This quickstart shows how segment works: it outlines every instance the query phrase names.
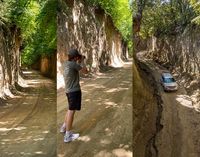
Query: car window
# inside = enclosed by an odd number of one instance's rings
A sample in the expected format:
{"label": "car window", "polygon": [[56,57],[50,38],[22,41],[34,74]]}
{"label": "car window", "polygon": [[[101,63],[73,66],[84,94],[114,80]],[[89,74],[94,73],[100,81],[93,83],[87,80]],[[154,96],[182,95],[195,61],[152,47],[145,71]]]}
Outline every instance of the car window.
{"label": "car window", "polygon": [[174,78],[163,78],[163,81],[166,83],[171,83],[175,82]]}

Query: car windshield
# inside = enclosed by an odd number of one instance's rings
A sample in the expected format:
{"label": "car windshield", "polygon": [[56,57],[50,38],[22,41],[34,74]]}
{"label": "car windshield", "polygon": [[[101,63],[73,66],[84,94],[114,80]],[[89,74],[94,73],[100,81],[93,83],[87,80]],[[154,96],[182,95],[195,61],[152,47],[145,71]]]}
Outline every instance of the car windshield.
{"label": "car windshield", "polygon": [[174,78],[163,78],[164,83],[171,83],[175,82]]}

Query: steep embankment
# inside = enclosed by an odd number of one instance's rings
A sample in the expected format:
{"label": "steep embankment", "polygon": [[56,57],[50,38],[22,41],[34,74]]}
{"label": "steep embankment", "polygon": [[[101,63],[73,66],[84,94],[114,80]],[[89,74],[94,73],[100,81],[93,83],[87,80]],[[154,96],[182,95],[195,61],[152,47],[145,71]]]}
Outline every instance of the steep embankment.
{"label": "steep embankment", "polygon": [[156,157],[158,153],[158,151],[155,144],[155,140],[156,134],[160,131],[162,127],[160,124],[160,115],[162,111],[162,107],[160,105],[161,101],[156,88],[157,86],[155,83],[154,78],[149,69],[146,65],[140,62],[133,62],[133,117],[133,156],[142,157],[149,157],[151,156]]}
{"label": "steep embankment", "polygon": [[19,35],[20,35],[19,31],[15,25],[14,25],[11,27],[9,27],[2,23],[0,23],[0,98],[2,98],[6,96],[7,94],[8,96],[11,94],[10,91],[16,85],[14,84],[18,82],[19,66],[20,61],[19,63],[20,58],[19,55],[20,39]]}
{"label": "steep embankment", "polygon": [[[171,157],[175,156],[186,157],[191,156],[198,157],[199,155],[199,120],[200,119],[199,112],[199,64],[198,66],[199,58],[199,41],[198,30],[197,28],[193,30],[187,29],[183,34],[176,36],[171,36],[160,38],[153,38],[153,39],[148,46],[149,50],[148,52],[144,51],[150,59],[144,59],[144,53],[140,53],[137,55],[140,59],[140,61],[145,63],[151,74],[154,78],[155,86],[160,94],[161,102],[160,107],[162,107],[162,112],[157,112],[161,115],[157,117],[157,122],[162,127],[155,135],[153,148],[156,148],[157,152],[154,156]],[[164,92],[159,84],[160,84],[160,79],[161,73],[167,68],[173,72],[179,83],[179,88],[177,92],[169,93]],[[159,64],[154,63],[158,62]]]}
{"label": "steep embankment", "polygon": [[138,53],[138,57],[148,68],[154,78],[155,86],[160,96],[160,101],[159,105],[162,110],[158,111],[157,123],[160,128],[157,132],[156,136],[154,138],[155,143],[153,147],[156,148],[157,152],[156,156],[163,157],[187,157],[191,156],[195,157],[199,157],[199,138],[200,115],[198,111],[196,111],[190,98],[187,94],[184,88],[180,84],[178,91],[170,93],[164,92],[162,86],[161,88],[160,79],[161,73],[166,70],[165,68],[156,63],[152,60],[143,58],[143,53]]}
{"label": "steep embankment", "polygon": [[[86,63],[91,73],[97,73],[89,78],[81,79],[81,85],[83,98],[81,111],[76,114],[75,120],[73,126],[73,131],[80,133],[79,139],[66,145],[63,141],[63,134],[58,133],[57,148],[58,156],[69,156],[76,157],[81,156],[86,157],[117,156],[132,157],[132,107],[131,103],[132,97],[132,83],[131,62],[124,64],[121,58],[127,58],[127,48],[123,46],[122,38],[121,36],[114,26],[112,20],[102,9],[89,6],[83,1],[79,0],[75,1],[71,0],[72,1],[61,1],[61,9],[58,15],[58,73],[57,77],[58,87],[57,97],[58,132],[60,126],[63,122],[64,116],[66,112],[67,102],[63,84],[59,83],[63,81],[61,64],[63,61],[61,56],[71,48],[77,48],[80,52],[86,56]],[[105,73],[99,73],[99,71],[107,70]],[[119,68],[109,68],[109,66],[117,67]]]}
{"label": "steep embankment", "polygon": [[193,101],[196,108],[200,108],[200,93],[199,89],[200,85],[200,65],[199,67],[200,59],[200,28],[196,26],[196,28],[189,28],[185,29],[184,33],[180,35],[174,36],[165,36],[167,37],[159,38],[153,37],[148,46],[149,51],[148,56],[158,63],[163,65],[167,68],[173,71],[180,82],[185,87],[187,92],[191,97]]}
{"label": "steep embankment", "polygon": [[36,63],[32,64],[31,68],[32,66],[32,68],[41,72],[41,74],[47,77],[55,79],[56,77],[56,63],[57,59],[56,56],[56,52],[50,55],[45,55],[40,57]]}
{"label": "steep embankment", "polygon": [[122,41],[122,37],[116,29],[110,17],[101,9],[97,7],[92,7],[80,0],[76,1],[72,0],[68,1],[61,0],[59,5],[58,20],[58,42],[57,46],[58,54],[58,71],[61,73],[62,69],[59,63],[63,61],[62,59],[62,55],[72,48],[77,48],[80,52],[86,56],[86,63],[88,67],[91,72],[95,72],[108,66],[122,66],[123,62],[121,58],[127,58],[127,49]]}

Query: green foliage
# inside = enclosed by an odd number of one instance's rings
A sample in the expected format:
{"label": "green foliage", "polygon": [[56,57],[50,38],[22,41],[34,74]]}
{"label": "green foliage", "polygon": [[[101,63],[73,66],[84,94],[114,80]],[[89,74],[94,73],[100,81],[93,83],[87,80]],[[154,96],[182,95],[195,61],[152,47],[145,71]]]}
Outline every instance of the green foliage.
{"label": "green foliage", "polygon": [[40,6],[37,2],[29,0],[26,1],[22,0],[21,0],[17,3],[18,2],[12,4],[14,5],[12,6],[13,10],[11,16],[13,22],[20,28],[23,41],[27,43],[26,44],[31,40],[32,40],[32,34],[36,32],[37,24],[35,21],[37,16],[38,16],[40,10]]}
{"label": "green foliage", "polygon": [[194,18],[193,18],[192,22],[194,22],[199,25],[200,25],[200,2],[196,0],[190,0],[190,3],[193,8],[195,12],[196,13]]}
{"label": "green foliage", "polygon": [[142,23],[141,28],[140,35],[144,38],[153,35],[158,36],[171,35],[175,35],[183,32],[186,27],[186,26],[191,25],[191,22],[195,15],[194,11],[188,1],[176,0],[150,0],[146,0],[146,5],[143,11]]}
{"label": "green foliage", "polygon": [[146,37],[152,35],[152,34],[157,35],[172,34],[176,31],[177,31],[175,27],[179,23],[178,21],[180,20],[178,15],[173,12],[175,12],[175,8],[170,7],[168,4],[164,4],[154,7],[150,7],[144,10],[143,15],[142,25],[140,34],[142,35],[140,36]]}
{"label": "green foliage", "polygon": [[37,61],[40,56],[45,55],[50,55],[56,51],[56,18],[57,0],[4,0],[0,2],[0,22],[6,23],[8,26],[15,25],[20,29],[22,41],[22,63],[28,65],[32,64]]}
{"label": "green foliage", "polygon": [[8,24],[10,21],[10,17],[9,17],[12,10],[11,4],[12,6],[12,0],[8,0],[6,1],[0,1],[0,22],[3,23],[7,22]]}
{"label": "green foliage", "polygon": [[87,0],[88,3],[95,6],[99,6],[104,9],[107,14],[111,16],[115,25],[122,35],[125,41],[129,42],[129,45],[131,45],[132,41],[131,42],[132,26],[132,13],[130,5],[128,0],[114,0],[116,1],[110,0]]}
{"label": "green foliage", "polygon": [[26,33],[26,31],[23,31],[28,38],[24,38],[28,40],[23,41],[25,45],[22,56],[22,60],[24,64],[29,64],[29,65],[35,62],[40,56],[45,55],[49,55],[55,52],[56,50],[56,9],[57,1],[55,0],[47,0],[42,2],[41,1],[40,6],[38,2],[34,1],[35,5],[29,4],[30,8],[29,11],[33,10],[32,18],[26,18],[26,16],[22,16],[27,20],[27,24],[26,28],[28,28],[30,34]]}

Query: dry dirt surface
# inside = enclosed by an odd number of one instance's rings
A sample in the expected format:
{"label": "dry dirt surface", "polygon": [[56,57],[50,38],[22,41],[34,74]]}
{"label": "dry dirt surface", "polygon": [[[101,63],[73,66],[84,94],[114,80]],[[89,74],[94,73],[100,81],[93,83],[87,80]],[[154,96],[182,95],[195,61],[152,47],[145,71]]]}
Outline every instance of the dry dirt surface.
{"label": "dry dirt surface", "polygon": [[131,62],[125,64],[122,68],[113,69],[102,74],[100,74],[93,78],[86,78],[81,80],[82,91],[83,95],[82,102],[82,110],[76,113],[74,122],[73,131],[81,134],[78,140],[68,143],[63,143],[63,138],[64,134],[59,133],[59,129],[63,122],[64,117],[66,110],[67,104],[67,100],[63,89],[58,90],[57,97],[57,125],[58,129],[57,146],[57,151],[58,157],[132,157],[132,79]]}
{"label": "dry dirt surface", "polygon": [[23,82],[24,88],[22,88],[20,92],[11,99],[1,104],[0,105],[0,157],[56,157],[56,94],[56,90],[55,83],[51,80],[41,76],[38,72],[25,70],[24,72],[24,78]]}
{"label": "dry dirt surface", "polygon": [[200,157],[200,111],[196,110],[195,105],[187,94],[184,88],[180,84],[178,91],[168,93],[164,91],[160,84],[160,80],[161,74],[165,69],[152,61],[153,60],[145,60],[140,53],[138,56],[140,60],[146,64],[150,69],[157,82],[162,101],[163,101],[162,106],[161,117],[160,122],[163,126],[162,130],[158,133],[156,137],[156,141],[155,145],[157,149],[157,157]]}

